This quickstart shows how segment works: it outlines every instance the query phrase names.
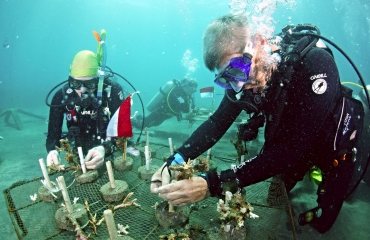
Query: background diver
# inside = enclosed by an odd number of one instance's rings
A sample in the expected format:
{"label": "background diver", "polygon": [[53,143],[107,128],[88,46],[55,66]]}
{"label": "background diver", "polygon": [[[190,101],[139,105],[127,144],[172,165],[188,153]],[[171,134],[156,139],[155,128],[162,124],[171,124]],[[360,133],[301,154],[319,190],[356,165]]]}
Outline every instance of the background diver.
{"label": "background diver", "polygon": [[[198,84],[196,80],[192,78],[184,78],[183,80],[179,81],[175,79],[175,80],[167,82],[152,99],[147,105],[147,109],[151,112],[144,120],[144,127],[148,127],[157,126],[161,124],[166,120],[176,116],[178,121],[182,121],[182,113],[188,113],[196,108],[195,107],[194,94],[198,86]],[[133,125],[138,128],[141,127],[142,121],[142,116],[137,116],[135,120],[132,121]]]}

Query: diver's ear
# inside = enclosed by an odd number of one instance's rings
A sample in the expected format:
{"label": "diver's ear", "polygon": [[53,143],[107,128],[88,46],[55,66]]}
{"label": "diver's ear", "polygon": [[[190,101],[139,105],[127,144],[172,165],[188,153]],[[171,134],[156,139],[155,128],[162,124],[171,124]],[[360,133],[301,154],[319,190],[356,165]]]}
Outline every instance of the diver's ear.
{"label": "diver's ear", "polygon": [[252,41],[248,40],[244,50],[244,53],[248,53],[252,55],[253,57],[254,53],[253,45]]}

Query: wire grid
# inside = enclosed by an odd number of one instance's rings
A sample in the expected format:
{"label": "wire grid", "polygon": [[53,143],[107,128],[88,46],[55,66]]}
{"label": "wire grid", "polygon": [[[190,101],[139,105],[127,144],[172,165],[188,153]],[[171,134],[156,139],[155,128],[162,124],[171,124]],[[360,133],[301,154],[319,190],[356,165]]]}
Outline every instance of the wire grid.
{"label": "wire grid", "polygon": [[[38,200],[32,203],[29,196],[37,193],[42,177],[27,181],[19,181],[3,191],[11,219],[19,239],[75,239],[75,233],[58,229],[54,215],[60,206],[62,199],[50,203]],[[134,160],[134,166],[132,171],[114,171],[115,179],[126,181],[129,187],[127,193],[134,192],[134,194],[129,200],[136,198],[140,207],[131,206],[115,210],[114,218],[116,224],[129,225],[129,235],[135,239],[157,239],[161,235],[167,235],[176,231],[161,227],[156,220],[154,205],[162,201],[158,196],[150,193],[150,182],[141,180],[136,170],[144,161],[139,157]],[[247,193],[247,200],[255,208],[254,212],[261,217],[257,219],[246,219],[245,223],[248,239],[278,239],[277,232],[281,233],[281,222],[290,223],[291,217],[289,213],[289,201],[286,194],[281,194],[279,198],[274,199],[273,207],[265,201],[271,181],[266,181],[246,187]],[[88,199],[91,214],[97,214],[97,221],[103,217],[103,212],[111,205],[116,205],[120,203],[109,204],[104,202],[100,193],[100,187],[110,181],[104,172],[95,182],[82,184],[75,183],[67,190],[72,201],[77,196],[82,204],[84,199]],[[209,231],[218,231],[220,224],[218,219],[219,215],[216,210],[217,198],[209,198],[193,205],[189,220],[189,226],[196,227]],[[85,233],[91,233],[91,239],[108,239],[109,235],[105,223],[98,227],[98,236],[94,235],[89,225],[84,228]],[[160,146],[156,146],[156,158],[151,161],[153,165],[161,166],[168,150]],[[63,174],[67,185],[73,182],[73,175],[69,172],[53,174],[49,178],[54,179]],[[284,236],[294,237],[294,224],[289,228],[283,228],[286,232]],[[219,168],[226,168],[228,163],[215,159]],[[206,239],[205,234],[200,233],[195,239]],[[177,232],[189,233],[188,229],[181,229]]]}

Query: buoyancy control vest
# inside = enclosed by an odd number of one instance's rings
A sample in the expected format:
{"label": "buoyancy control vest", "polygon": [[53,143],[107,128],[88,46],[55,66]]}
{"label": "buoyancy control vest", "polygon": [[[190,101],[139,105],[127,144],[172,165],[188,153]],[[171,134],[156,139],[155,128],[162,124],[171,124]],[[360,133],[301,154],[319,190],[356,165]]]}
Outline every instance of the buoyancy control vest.
{"label": "buoyancy control vest", "polygon": [[[105,139],[106,129],[110,119],[109,103],[111,98],[110,90],[111,92],[111,80],[105,78],[104,83],[106,91],[104,91],[101,99],[101,103],[97,108],[94,104],[96,99],[94,94],[88,95],[82,98],[77,96],[74,90],[70,88],[68,84],[64,85],[62,89],[65,109],[65,117],[67,122],[68,134],[68,138],[75,141],[78,144],[85,135],[91,139],[92,146],[99,144]],[[89,149],[92,147],[87,145],[84,149]]]}
{"label": "buoyancy control vest", "polygon": [[[301,24],[296,26],[292,25],[286,25],[273,41],[277,38],[281,47],[279,54],[281,55],[283,61],[279,64],[278,73],[271,81],[269,87],[272,88],[269,92],[273,93],[269,97],[269,101],[276,102],[272,115],[266,117],[268,121],[273,121],[269,124],[269,128],[264,130],[266,138],[273,138],[280,121],[285,104],[287,89],[296,65],[312,48],[317,47],[323,48],[333,55],[332,51],[320,40],[322,39],[328,42],[342,53],[351,64],[358,75],[363,86],[366,87],[361,75],[349,57],[337,46],[329,40],[321,36],[319,30],[316,26],[309,24]],[[350,186],[347,192],[347,197],[356,189],[362,178],[369,163],[369,144],[364,147],[364,137],[370,143],[370,134],[361,135],[364,123],[364,108],[361,102],[355,99],[352,95],[352,90],[342,85],[341,86],[341,97],[339,102],[332,102],[331,113],[337,126],[336,134],[333,145],[333,158],[339,158],[348,152],[352,152],[355,169]],[[367,152],[367,154],[356,155],[358,150]],[[367,93],[367,103],[370,105],[369,97]]]}

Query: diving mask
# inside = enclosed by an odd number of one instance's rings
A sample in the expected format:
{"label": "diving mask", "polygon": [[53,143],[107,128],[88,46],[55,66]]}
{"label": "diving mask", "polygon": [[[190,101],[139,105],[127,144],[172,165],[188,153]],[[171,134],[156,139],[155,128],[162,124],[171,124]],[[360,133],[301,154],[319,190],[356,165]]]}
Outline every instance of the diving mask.
{"label": "diving mask", "polygon": [[220,73],[215,75],[216,79],[214,81],[217,85],[225,89],[232,89],[236,92],[240,92],[240,91],[247,82],[252,62],[251,63],[252,56],[248,53],[244,53],[243,56],[239,57],[232,58],[226,67]]}
{"label": "diving mask", "polygon": [[95,77],[90,80],[79,80],[74,78],[70,76],[68,80],[70,88],[75,89],[79,89],[83,86],[87,88],[88,89],[96,89],[98,85],[99,78],[97,77]]}

